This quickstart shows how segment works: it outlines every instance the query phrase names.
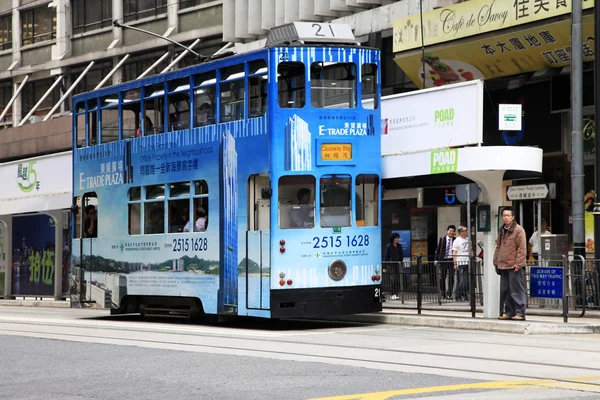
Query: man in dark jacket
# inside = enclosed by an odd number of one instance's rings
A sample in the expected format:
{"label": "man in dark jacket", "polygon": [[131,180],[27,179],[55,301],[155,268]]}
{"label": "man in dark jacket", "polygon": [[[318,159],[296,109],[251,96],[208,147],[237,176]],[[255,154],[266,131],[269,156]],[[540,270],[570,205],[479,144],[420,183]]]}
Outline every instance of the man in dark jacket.
{"label": "man in dark jacket", "polygon": [[[407,280],[402,274],[403,249],[399,241],[399,234],[395,232],[391,234],[389,243],[386,247],[384,257],[384,286],[387,286],[392,293],[392,300],[400,293],[400,279],[405,285]],[[385,279],[386,275],[388,279]]]}
{"label": "man in dark jacket", "polygon": [[514,214],[511,207],[505,207],[502,212],[502,217],[504,224],[500,229],[496,245],[493,262],[497,272],[501,278],[501,303],[505,310],[499,318],[505,320],[511,319],[516,320],[525,320],[526,302],[526,295],[525,274],[527,241],[524,229],[514,221]]}
{"label": "man in dark jacket", "polygon": [[447,234],[439,240],[438,245],[435,251],[434,260],[435,264],[439,265],[440,276],[440,288],[442,297],[450,299],[452,298],[452,294],[454,283],[454,265],[452,253],[452,248],[455,237],[456,228],[454,224],[447,227]]}

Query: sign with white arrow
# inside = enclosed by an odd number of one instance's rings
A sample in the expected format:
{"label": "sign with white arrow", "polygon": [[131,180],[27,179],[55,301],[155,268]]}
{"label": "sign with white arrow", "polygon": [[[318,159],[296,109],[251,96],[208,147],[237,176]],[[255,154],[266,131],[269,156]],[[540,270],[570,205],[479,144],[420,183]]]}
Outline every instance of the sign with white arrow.
{"label": "sign with white arrow", "polygon": [[555,189],[555,183],[551,183],[549,184],[523,185],[524,186],[509,186],[507,190],[507,199],[510,201],[531,200],[544,199],[554,199],[556,190]]}

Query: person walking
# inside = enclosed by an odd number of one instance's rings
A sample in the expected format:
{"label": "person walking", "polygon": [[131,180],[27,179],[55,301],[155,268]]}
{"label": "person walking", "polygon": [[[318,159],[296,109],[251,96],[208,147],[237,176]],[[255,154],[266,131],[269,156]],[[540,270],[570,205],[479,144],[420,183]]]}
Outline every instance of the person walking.
{"label": "person walking", "polygon": [[457,275],[457,281],[455,293],[455,301],[467,301],[468,297],[468,275],[469,253],[469,249],[468,228],[464,226],[459,226],[458,231],[459,237],[454,240],[452,248],[454,270]]}
{"label": "person walking", "polygon": [[454,269],[452,251],[453,243],[455,239],[455,235],[456,229],[455,225],[449,225],[447,228],[447,235],[440,238],[434,256],[434,263],[439,265],[440,277],[440,289],[442,298],[452,299],[452,294],[454,282]]}
{"label": "person walking", "polygon": [[527,243],[525,231],[514,219],[514,212],[511,207],[507,207],[502,210],[503,225],[500,229],[496,245],[493,261],[496,271],[501,276],[501,296],[500,300],[504,310],[499,319],[504,320],[525,320],[526,306],[526,296],[525,273]]}
{"label": "person walking", "polygon": [[392,300],[396,299],[400,291],[401,273],[401,266],[403,259],[403,250],[402,246],[399,242],[399,234],[395,232],[390,235],[389,242],[386,247],[384,255],[384,266],[387,270],[388,282],[392,292],[391,296]]}

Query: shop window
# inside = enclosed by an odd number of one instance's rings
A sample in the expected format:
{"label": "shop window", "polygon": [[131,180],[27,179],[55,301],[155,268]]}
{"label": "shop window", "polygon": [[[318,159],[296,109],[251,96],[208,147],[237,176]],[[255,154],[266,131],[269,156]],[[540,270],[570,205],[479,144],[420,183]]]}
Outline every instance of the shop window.
{"label": "shop window", "polygon": [[144,136],[148,136],[156,134],[160,134],[165,132],[164,127],[164,104],[165,94],[164,85],[163,83],[151,86],[145,88],[144,105],[145,105],[143,127]]}
{"label": "shop window", "polygon": [[302,176],[284,176],[279,179],[278,198],[279,227],[282,229],[308,229],[314,227],[314,197],[316,181],[314,176],[307,175]]}
{"label": "shop window", "polygon": [[318,108],[355,108],[357,99],[356,80],[356,67],[354,63],[328,62],[316,62],[311,65],[310,77],[311,81],[311,102],[313,107]]}
{"label": "shop window", "polygon": [[141,232],[141,187],[133,187],[129,189],[128,202],[128,231],[130,235],[139,235]]}
{"label": "shop window", "polygon": [[244,85],[244,67],[243,64],[223,69],[221,72],[221,81],[220,88],[221,92],[220,97],[220,122],[229,122],[244,119],[244,113],[245,94]]}
{"label": "shop window", "polygon": [[168,206],[169,214],[168,225],[169,233],[180,233],[184,232],[184,228],[188,222],[190,214],[189,210],[190,200],[189,202],[190,194],[190,182],[180,182],[178,183],[171,183],[170,186]]}
{"label": "shop window", "polygon": [[165,211],[164,213],[165,206],[165,194],[164,185],[155,185],[146,187],[145,188],[144,213],[144,234],[161,234],[165,232]]}
{"label": "shop window", "polygon": [[356,198],[356,224],[359,226],[378,226],[378,217],[379,179],[378,175],[366,174],[356,176],[355,196]]}
{"label": "shop window", "polygon": [[195,107],[194,124],[195,127],[200,127],[215,124],[216,118],[216,106],[217,102],[216,95],[216,75],[214,71],[201,74],[194,77],[194,83],[195,87],[194,92],[195,99],[194,100]]}
{"label": "shop window", "polygon": [[278,72],[278,103],[281,108],[300,108],[304,107],[306,100],[306,75],[304,63],[299,62],[283,62],[278,65],[277,74]]}
{"label": "shop window", "polygon": [[320,184],[320,227],[346,227],[351,225],[351,192],[352,180],[349,175],[330,175],[321,177]]}
{"label": "shop window", "polygon": [[368,109],[376,109],[379,107],[377,95],[378,80],[377,69],[377,65],[373,64],[363,64],[361,68],[361,82],[362,88],[361,99],[363,108]]}
{"label": "shop window", "polygon": [[[194,181],[193,208],[192,222],[194,220],[193,232],[202,232],[206,231],[208,224],[208,185],[205,180]],[[189,221],[184,228],[184,232],[191,232],[191,224]]]}

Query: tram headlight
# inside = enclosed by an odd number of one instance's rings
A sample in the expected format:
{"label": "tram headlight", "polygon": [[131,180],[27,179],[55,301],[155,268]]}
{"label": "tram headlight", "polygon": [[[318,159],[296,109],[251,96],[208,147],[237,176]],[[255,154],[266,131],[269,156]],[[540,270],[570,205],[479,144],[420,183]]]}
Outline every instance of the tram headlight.
{"label": "tram headlight", "polygon": [[341,260],[334,260],[334,261],[330,263],[328,269],[328,273],[331,279],[338,281],[344,278],[347,272],[347,268],[345,263]]}

